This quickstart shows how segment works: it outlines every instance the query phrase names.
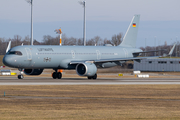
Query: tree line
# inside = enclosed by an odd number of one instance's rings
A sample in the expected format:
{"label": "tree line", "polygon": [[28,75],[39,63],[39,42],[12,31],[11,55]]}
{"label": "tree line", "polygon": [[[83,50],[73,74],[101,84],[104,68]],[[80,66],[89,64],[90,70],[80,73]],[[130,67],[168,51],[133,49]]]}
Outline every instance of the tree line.
{"label": "tree line", "polygon": [[[25,36],[23,39],[20,35],[14,35],[14,37],[12,38],[7,38],[9,39],[4,38],[0,38],[0,55],[5,55],[7,46],[9,41],[11,41],[11,47],[13,47],[21,45],[23,42],[23,45],[30,45],[30,38],[29,36]],[[121,43],[123,38],[123,34],[121,33],[117,34],[115,34],[110,38],[112,39],[102,39],[101,37],[97,36],[86,41],[86,45],[89,46],[102,46],[106,44],[111,44],[112,46],[116,46],[120,44]],[[166,41],[164,44],[164,45],[153,47],[148,46],[139,48],[142,49],[144,51],[161,50],[165,50],[167,51],[153,52],[144,54],[143,56],[152,56],[157,55],[157,56],[165,54],[169,54],[168,53],[173,45],[167,45]],[[43,39],[41,42],[34,39],[34,45],[59,45],[59,36],[53,37],[49,35],[45,35],[44,34]],[[82,38],[67,37],[64,33],[62,36],[62,45],[73,45],[82,46],[83,44],[84,43]],[[179,45],[180,47],[179,43],[176,45],[177,49],[177,53],[176,51],[176,47],[173,53],[173,56],[180,56],[180,52]]]}
{"label": "tree line", "polygon": [[[0,55],[5,55],[6,49],[8,45],[9,41],[11,41],[11,48],[17,46],[22,45],[23,42],[23,45],[30,45],[30,38],[29,36],[25,36],[23,39],[20,35],[14,35],[14,38],[10,38],[8,39],[4,38],[0,38]],[[122,33],[120,33],[112,36],[111,40],[105,39],[100,38],[99,36],[95,36],[95,37],[90,39],[86,41],[86,45],[88,46],[92,46],[96,45],[97,46],[101,46],[105,44],[110,44],[114,46],[116,46],[120,44],[122,40]],[[49,35],[45,35],[44,34],[43,39],[41,42],[34,39],[33,44],[36,45],[59,45],[59,36],[53,37]],[[67,37],[64,33],[62,36],[62,45],[73,45],[82,46],[83,44],[84,43],[82,38]]]}

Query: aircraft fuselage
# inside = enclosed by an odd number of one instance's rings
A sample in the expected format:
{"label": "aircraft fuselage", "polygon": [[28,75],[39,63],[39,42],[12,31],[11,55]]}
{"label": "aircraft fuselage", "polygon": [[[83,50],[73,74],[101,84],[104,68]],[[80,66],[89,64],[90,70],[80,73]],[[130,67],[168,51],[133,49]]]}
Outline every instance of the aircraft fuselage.
{"label": "aircraft fuselage", "polygon": [[[141,51],[140,49],[134,48],[115,46],[54,46],[56,45],[48,46],[43,45],[35,46],[31,46],[25,45],[23,46],[18,46],[11,49],[5,56],[3,60],[5,65],[16,68],[24,68],[28,69],[29,68],[34,69],[38,68],[39,69],[45,69],[52,68],[57,69],[55,68],[62,69],[75,69],[75,65],[68,64],[72,61],[91,61],[104,59],[123,58],[133,57],[132,53]],[[113,61],[112,63],[108,63],[110,64],[114,64],[116,65]]]}

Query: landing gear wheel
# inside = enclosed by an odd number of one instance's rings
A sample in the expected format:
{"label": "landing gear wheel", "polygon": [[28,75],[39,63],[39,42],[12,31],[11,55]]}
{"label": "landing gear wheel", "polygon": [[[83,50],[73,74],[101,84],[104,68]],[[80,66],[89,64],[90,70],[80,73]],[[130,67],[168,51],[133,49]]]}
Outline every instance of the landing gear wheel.
{"label": "landing gear wheel", "polygon": [[60,72],[53,72],[52,76],[54,80],[55,79],[61,79],[62,77],[62,73]]}
{"label": "landing gear wheel", "polygon": [[57,72],[53,72],[52,76],[54,80],[55,79],[57,78]]}
{"label": "landing gear wheel", "polygon": [[23,79],[24,78],[23,74],[22,70],[23,72],[23,68],[19,68],[20,74],[19,76],[18,74],[18,79]]}
{"label": "landing gear wheel", "polygon": [[25,77],[22,75],[18,75],[18,79],[23,79]]}
{"label": "landing gear wheel", "polygon": [[91,79],[97,79],[97,74],[93,75],[95,76],[89,76],[86,78]]}
{"label": "landing gear wheel", "polygon": [[60,79],[61,79],[62,75],[62,73],[60,72],[57,73],[57,78]]}
{"label": "landing gear wheel", "polygon": [[93,79],[97,79],[97,74],[96,74],[91,78]]}

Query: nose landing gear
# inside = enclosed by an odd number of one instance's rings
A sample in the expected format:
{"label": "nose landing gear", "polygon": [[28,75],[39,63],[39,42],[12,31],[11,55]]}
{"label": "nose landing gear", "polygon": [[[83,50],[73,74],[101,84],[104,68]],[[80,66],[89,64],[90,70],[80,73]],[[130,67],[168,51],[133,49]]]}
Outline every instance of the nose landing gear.
{"label": "nose landing gear", "polygon": [[19,67],[20,75],[18,75],[18,79],[23,79],[24,78],[23,73],[22,71],[24,70],[20,68]]}
{"label": "nose landing gear", "polygon": [[18,79],[23,79],[25,77],[22,75],[18,75]]}

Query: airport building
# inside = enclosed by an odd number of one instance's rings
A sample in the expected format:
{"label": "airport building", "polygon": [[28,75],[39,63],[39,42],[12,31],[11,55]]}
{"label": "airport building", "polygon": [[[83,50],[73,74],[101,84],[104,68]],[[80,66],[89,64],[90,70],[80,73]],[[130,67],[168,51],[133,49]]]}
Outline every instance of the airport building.
{"label": "airport building", "polygon": [[162,58],[158,58],[160,59],[144,59],[139,62],[135,61],[134,62],[134,71],[155,71],[153,72],[158,71],[156,72],[168,71],[179,72],[180,70],[180,59],[176,59],[166,58],[168,59]]}

